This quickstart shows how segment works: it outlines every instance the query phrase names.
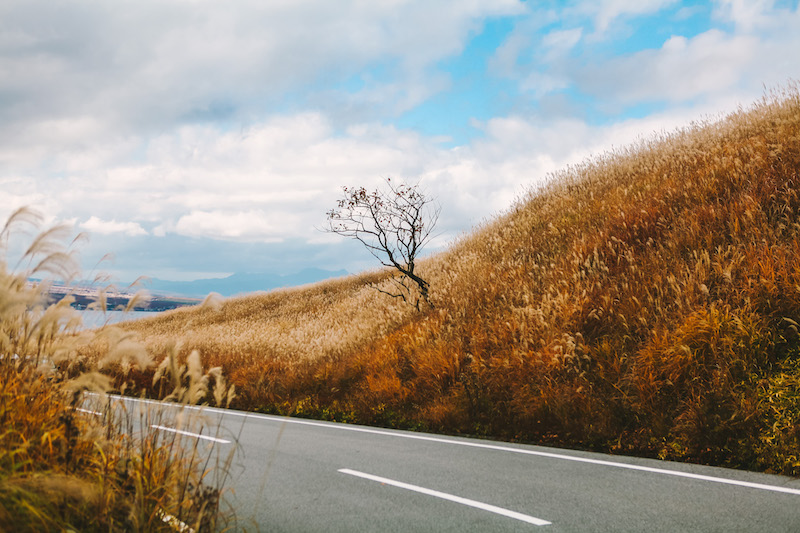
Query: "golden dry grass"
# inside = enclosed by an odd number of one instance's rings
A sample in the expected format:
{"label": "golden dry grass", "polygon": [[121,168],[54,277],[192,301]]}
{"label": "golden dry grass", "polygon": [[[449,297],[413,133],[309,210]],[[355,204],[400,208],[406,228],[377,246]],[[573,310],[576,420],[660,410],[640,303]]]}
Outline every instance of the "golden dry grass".
{"label": "golden dry grass", "polygon": [[[167,513],[195,527],[208,529],[225,525],[219,520],[219,492],[205,483],[203,458],[176,438],[165,438],[156,431],[146,431],[138,438],[131,433],[132,419],[122,411],[107,409],[102,416],[84,412],[84,391],[95,391],[101,399],[110,388],[109,368],[122,383],[127,370],[150,366],[150,356],[122,330],[111,328],[98,332],[80,332],[80,315],[69,307],[69,297],[50,305],[43,284],[31,285],[27,278],[50,273],[67,277],[76,270],[70,251],[61,244],[65,229],[57,228],[35,236],[17,271],[8,270],[4,255],[0,256],[0,532],[85,531],[173,531],[163,518]],[[37,216],[28,209],[18,210],[0,232],[0,248],[21,224],[37,223]],[[89,343],[106,345],[96,365],[79,354]],[[196,378],[184,379],[189,389],[198,389]]]}
{"label": "golden dry grass", "polygon": [[237,388],[240,408],[558,444],[800,475],[800,343],[800,93],[794,84],[722,119],[694,123],[677,132],[659,135],[554,174],[545,186],[528,193],[503,214],[419,265],[421,274],[430,281],[432,306],[419,312],[368,287],[391,273],[375,272],[309,286],[228,300],[218,306],[181,310],[127,325],[158,355],[179,340],[184,355],[197,348],[212,365],[221,366]]}

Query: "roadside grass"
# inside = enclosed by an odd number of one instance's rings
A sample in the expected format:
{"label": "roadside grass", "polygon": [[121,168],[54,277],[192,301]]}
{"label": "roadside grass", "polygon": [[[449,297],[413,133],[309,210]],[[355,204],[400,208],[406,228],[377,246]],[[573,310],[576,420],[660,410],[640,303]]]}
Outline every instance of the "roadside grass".
{"label": "roadside grass", "polygon": [[[377,271],[302,287],[210,303],[127,324],[154,355],[165,356],[179,340],[178,359],[198,349],[212,366],[219,366],[237,389],[235,408],[560,445],[796,475],[800,475],[800,94],[795,82],[746,108],[721,118],[693,123],[673,133],[662,133],[553,174],[545,185],[531,190],[505,212],[418,265],[423,276],[430,281],[432,306],[420,312],[372,289],[370,283],[389,283],[391,272]],[[137,384],[156,396],[151,370],[136,374]]]}
{"label": "roadside grass", "polygon": [[[220,485],[210,485],[205,478],[211,466],[201,451],[174,437],[164,436],[144,425],[145,431],[134,431],[135,421],[132,414],[110,409],[95,412],[84,404],[85,392],[94,392],[100,400],[112,389],[112,373],[121,384],[128,369],[144,369],[151,365],[151,356],[124,331],[112,327],[96,332],[80,331],[80,315],[69,306],[70,297],[50,305],[44,283],[28,284],[28,278],[50,275],[69,280],[77,272],[74,257],[62,241],[70,230],[58,226],[32,237],[26,252],[15,268],[9,269],[3,254],[0,267],[0,531],[27,532],[56,531],[175,531],[175,525],[164,519],[170,517],[197,531],[224,529],[229,518],[220,511]],[[0,244],[5,252],[10,239],[27,227],[35,227],[39,220],[33,211],[20,208],[0,231]],[[81,349],[92,342],[106,345],[95,362],[80,355]],[[199,384],[190,376],[185,382],[199,397]]]}

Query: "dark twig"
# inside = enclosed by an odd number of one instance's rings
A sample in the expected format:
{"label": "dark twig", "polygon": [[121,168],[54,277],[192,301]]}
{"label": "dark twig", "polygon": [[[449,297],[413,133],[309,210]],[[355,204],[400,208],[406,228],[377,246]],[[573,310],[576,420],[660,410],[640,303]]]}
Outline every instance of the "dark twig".
{"label": "dark twig", "polygon": [[430,305],[429,294],[429,283],[416,273],[416,260],[421,250],[430,239],[441,210],[440,206],[422,192],[418,185],[394,184],[387,178],[388,190],[376,190],[370,193],[363,187],[354,188],[343,187],[344,197],[337,201],[337,207],[327,212],[328,224],[326,231],[358,240],[384,266],[395,269],[401,276],[393,280],[399,292],[391,292],[375,287],[380,292],[409,302],[412,298],[412,287],[406,282],[411,279],[419,294],[413,303],[419,309],[420,298]]}

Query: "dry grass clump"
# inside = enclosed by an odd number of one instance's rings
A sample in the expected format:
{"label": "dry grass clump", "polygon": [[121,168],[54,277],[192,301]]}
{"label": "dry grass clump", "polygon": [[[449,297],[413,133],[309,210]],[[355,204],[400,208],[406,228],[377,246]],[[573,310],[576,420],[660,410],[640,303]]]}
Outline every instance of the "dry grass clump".
{"label": "dry grass clump", "polygon": [[[322,380],[316,387],[322,391],[326,388],[341,363],[364,346],[381,338],[414,315],[413,307],[380,294],[370,286],[374,283],[390,283],[385,273],[370,273],[362,275],[327,281],[307,287],[281,290],[248,296],[193,308],[184,308],[127,324],[126,329],[142,336],[151,352],[162,358],[174,352],[177,360],[183,361],[193,350],[201,353],[208,364],[220,368],[236,388],[236,406],[257,405],[271,411],[287,412],[295,401],[293,395],[287,395],[283,384],[293,381],[289,376],[294,376],[297,381]],[[147,387],[151,374],[145,373],[137,383]],[[150,392],[162,398],[165,391],[154,385]],[[180,348],[175,352],[176,342]]]}
{"label": "dry grass clump", "polygon": [[794,84],[720,120],[694,123],[680,131],[660,135],[562,171],[515,203],[509,211],[418,266],[430,284],[432,308],[418,312],[370,289],[367,283],[392,274],[384,272],[227,301],[218,309],[183,310],[131,325],[157,353],[176,337],[183,341],[184,355],[197,348],[225,369],[239,392],[237,407],[568,445],[800,475],[800,342],[800,93]]}
{"label": "dry grass clump", "polygon": [[[102,417],[84,408],[84,391],[96,391],[101,399],[110,388],[112,378],[103,371],[111,367],[119,375],[132,368],[140,370],[150,364],[150,357],[121,330],[108,329],[100,334],[80,332],[80,315],[69,306],[69,297],[50,305],[43,284],[29,284],[28,277],[54,274],[67,280],[76,267],[70,253],[60,243],[65,230],[59,227],[36,236],[14,272],[9,271],[5,261],[0,257],[0,531],[174,531],[163,518],[170,515],[197,528],[214,528],[219,515],[219,491],[203,482],[204,468],[199,454],[176,438],[166,439],[154,431],[144,431],[139,439],[134,436],[132,417],[117,409],[105,408]],[[0,243],[5,247],[18,226],[38,222],[36,214],[23,208],[15,213],[0,233]],[[107,348],[99,365],[77,355],[87,343],[96,341],[99,334]]]}

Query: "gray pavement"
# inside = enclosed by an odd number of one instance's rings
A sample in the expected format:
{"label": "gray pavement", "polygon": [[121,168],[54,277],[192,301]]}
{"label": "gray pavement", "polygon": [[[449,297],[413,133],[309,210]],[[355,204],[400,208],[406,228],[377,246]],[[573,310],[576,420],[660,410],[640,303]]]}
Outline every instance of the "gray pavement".
{"label": "gray pavement", "polygon": [[[173,420],[178,407],[136,403],[165,411],[159,424],[216,439],[199,441],[221,461],[230,458],[227,501],[236,509],[236,528],[249,531],[280,532],[488,531],[507,532],[800,532],[800,479],[695,465],[481,440],[448,437],[205,408],[191,425]],[[133,409],[133,400],[124,400]]]}

